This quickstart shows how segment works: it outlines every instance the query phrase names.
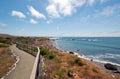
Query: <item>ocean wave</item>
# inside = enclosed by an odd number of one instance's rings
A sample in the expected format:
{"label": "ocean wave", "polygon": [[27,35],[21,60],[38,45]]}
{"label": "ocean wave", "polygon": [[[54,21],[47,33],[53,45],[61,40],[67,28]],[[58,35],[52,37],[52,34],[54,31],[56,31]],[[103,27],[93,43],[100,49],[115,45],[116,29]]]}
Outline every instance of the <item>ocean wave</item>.
{"label": "ocean wave", "polygon": [[95,39],[88,39],[89,42],[99,42],[101,40]]}
{"label": "ocean wave", "polygon": [[96,58],[94,59],[105,58],[116,58],[114,59],[118,58],[117,59],[119,58],[120,60],[120,55],[118,54],[105,53],[104,55],[99,55],[95,56],[87,55],[91,58]]}
{"label": "ocean wave", "polygon": [[[74,55],[79,56],[77,57],[82,58],[90,61],[92,59],[97,62],[104,63],[102,64],[109,63],[113,64],[119,66],[120,66],[120,64],[116,63],[106,60],[102,60],[101,57],[104,57],[102,56],[107,57],[109,54],[110,56],[114,55],[112,56],[116,56],[120,57],[120,55],[118,54],[114,54],[116,55],[107,53],[108,54],[107,56],[103,55],[97,56],[86,56],[82,54],[81,55],[76,52],[74,52]],[[114,58],[115,57],[113,57],[113,58]]]}
{"label": "ocean wave", "polygon": [[93,61],[99,62],[104,64],[108,63],[118,66],[120,66],[120,64],[115,63],[113,62],[101,60],[96,59]]}
{"label": "ocean wave", "polygon": [[86,39],[84,38],[80,40],[84,41],[95,42],[100,42],[102,40],[94,39]]}
{"label": "ocean wave", "polygon": [[114,49],[120,49],[120,47],[118,47],[107,45],[100,44],[94,43],[89,43],[91,44],[88,43],[84,43],[85,45],[89,45],[97,47],[109,48]]}

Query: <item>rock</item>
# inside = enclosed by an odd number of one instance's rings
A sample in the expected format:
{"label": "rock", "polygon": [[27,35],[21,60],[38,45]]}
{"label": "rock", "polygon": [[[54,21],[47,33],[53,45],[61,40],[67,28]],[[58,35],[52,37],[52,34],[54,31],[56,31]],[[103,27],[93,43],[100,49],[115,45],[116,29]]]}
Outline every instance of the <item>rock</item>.
{"label": "rock", "polygon": [[73,54],[75,53],[70,51],[70,52],[68,53]]}
{"label": "rock", "polygon": [[120,71],[116,70],[118,71],[113,72],[115,73],[119,73],[120,75]]}
{"label": "rock", "polygon": [[70,40],[74,40],[76,39],[72,39]]}
{"label": "rock", "polygon": [[68,72],[68,76],[71,77],[73,77],[73,73],[72,72]]}
{"label": "rock", "polygon": [[89,60],[92,61],[93,61],[93,59]]}
{"label": "rock", "polygon": [[112,70],[117,70],[117,67],[116,66],[109,63],[107,63],[103,66],[107,69]]}

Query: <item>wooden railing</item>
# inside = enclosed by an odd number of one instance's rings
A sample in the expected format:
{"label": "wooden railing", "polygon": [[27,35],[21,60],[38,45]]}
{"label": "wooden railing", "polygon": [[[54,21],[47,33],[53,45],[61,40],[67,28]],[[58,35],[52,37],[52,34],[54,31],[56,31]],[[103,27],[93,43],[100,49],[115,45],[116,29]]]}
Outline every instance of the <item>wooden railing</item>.
{"label": "wooden railing", "polygon": [[37,55],[35,59],[35,60],[31,74],[30,79],[37,79],[38,77],[38,68],[39,70],[38,66],[39,68],[40,55],[40,51],[39,47],[37,47],[38,51]]}

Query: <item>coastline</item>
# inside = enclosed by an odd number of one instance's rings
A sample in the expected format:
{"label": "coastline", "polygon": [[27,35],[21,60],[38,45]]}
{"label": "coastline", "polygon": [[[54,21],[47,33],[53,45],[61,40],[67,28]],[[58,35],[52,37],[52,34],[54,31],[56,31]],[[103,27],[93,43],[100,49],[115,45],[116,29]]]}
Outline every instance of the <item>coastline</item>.
{"label": "coastline", "polygon": [[[109,75],[110,75],[114,78],[116,79],[120,79],[120,73],[116,73],[112,70],[109,70],[104,67],[104,65],[108,62],[103,62],[92,60],[91,62],[91,59],[86,57],[84,55],[83,56],[81,52],[81,55],[75,52],[73,52],[75,56],[76,56],[83,59],[83,60],[87,60],[86,61],[91,63],[95,65],[101,69],[101,70]],[[56,46],[55,41],[54,39],[50,39],[51,42],[52,40],[52,46],[59,51],[66,53],[69,53],[70,55],[70,51],[64,51],[60,49]],[[120,71],[120,66],[116,65],[115,66],[117,67],[118,71]],[[111,64],[115,65],[112,63],[111,63]]]}
{"label": "coastline", "polygon": [[[78,56],[80,58],[87,60],[87,61],[92,63],[98,66],[101,70],[105,71],[105,72],[113,77],[117,78],[115,79],[120,79],[120,73],[115,73],[115,71],[113,70],[109,70],[104,67],[104,65],[108,62],[103,62],[97,61],[92,59],[92,62],[91,59],[87,58],[84,56],[82,56],[75,52],[74,54]],[[115,66],[117,67],[118,71],[120,71],[120,66],[116,65]],[[113,65],[115,64],[111,63],[109,64],[113,64]],[[69,52],[69,51],[68,50],[68,52]]]}

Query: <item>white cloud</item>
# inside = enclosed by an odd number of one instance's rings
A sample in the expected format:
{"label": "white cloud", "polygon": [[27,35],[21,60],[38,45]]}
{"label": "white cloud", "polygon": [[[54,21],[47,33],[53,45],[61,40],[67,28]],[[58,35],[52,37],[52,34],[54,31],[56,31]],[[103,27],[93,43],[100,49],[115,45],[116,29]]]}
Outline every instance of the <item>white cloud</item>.
{"label": "white cloud", "polygon": [[103,3],[109,0],[48,0],[49,3],[48,4],[46,8],[46,10],[49,16],[53,18],[60,18],[62,16],[69,16],[76,12],[76,10],[77,8],[87,4],[89,6],[94,6],[92,5],[96,2]]}
{"label": "white cloud", "polygon": [[48,11],[49,16],[55,18],[59,18],[61,16],[66,16],[71,15],[73,15],[71,14],[75,12],[77,7],[81,7],[84,3],[85,5],[86,0],[49,0],[49,4],[46,8],[47,13]]}
{"label": "white cloud", "polygon": [[50,14],[50,17],[59,18],[60,16],[57,10],[57,7],[54,5],[49,5],[49,7],[48,5],[46,9],[48,13],[49,16]]}
{"label": "white cloud", "polygon": [[96,0],[88,0],[88,5],[91,6],[95,3]]}
{"label": "white cloud", "polygon": [[13,10],[11,14],[12,16],[16,16],[20,18],[26,18],[26,17],[22,12]]}
{"label": "white cloud", "polygon": [[3,27],[7,25],[7,24],[0,22],[0,26]]}
{"label": "white cloud", "polygon": [[45,15],[41,13],[35,9],[31,6],[28,6],[28,8],[32,16],[33,16],[40,19],[46,19]]}
{"label": "white cloud", "polygon": [[30,23],[33,24],[37,24],[38,22],[33,19],[30,19]]}
{"label": "white cloud", "polygon": [[103,10],[96,12],[95,16],[98,16],[96,17],[101,16],[109,16],[118,12],[120,8],[120,5],[115,5],[113,6],[108,6],[103,9]]}

